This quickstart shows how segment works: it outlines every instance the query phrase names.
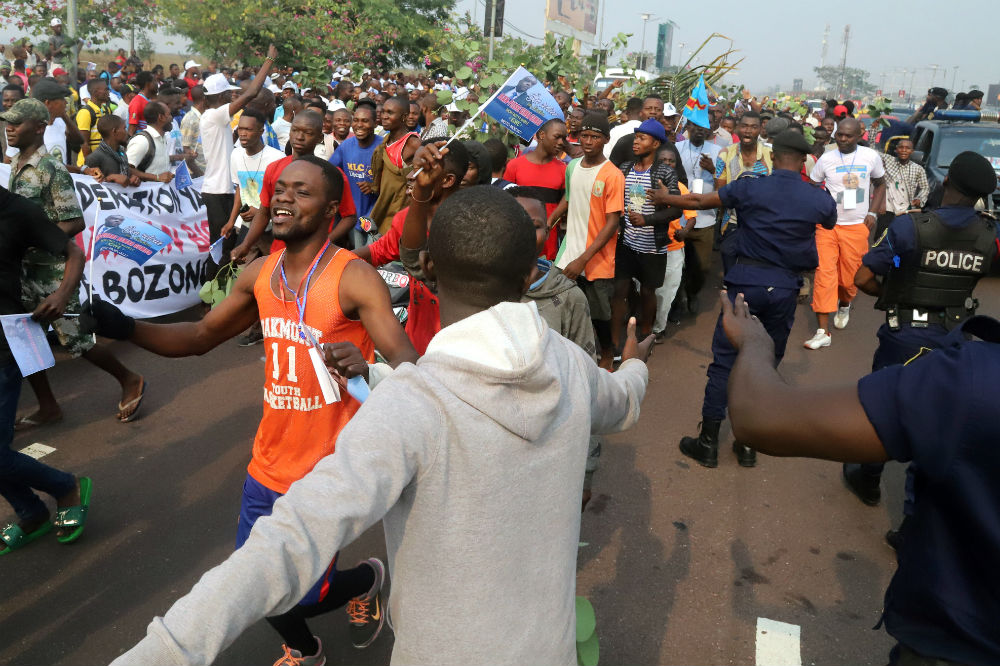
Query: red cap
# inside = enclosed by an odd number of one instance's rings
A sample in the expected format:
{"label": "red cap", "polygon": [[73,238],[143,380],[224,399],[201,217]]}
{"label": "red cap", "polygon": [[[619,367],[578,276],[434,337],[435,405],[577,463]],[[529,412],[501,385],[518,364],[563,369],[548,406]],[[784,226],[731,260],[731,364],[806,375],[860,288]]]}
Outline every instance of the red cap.
{"label": "red cap", "polygon": [[56,76],[63,75],[67,74],[66,70],[60,67],[56,67],[51,72],[53,76]]}
{"label": "red cap", "polygon": [[834,107],[833,114],[835,117],[846,116],[848,115],[848,108],[844,105],[838,105]]}

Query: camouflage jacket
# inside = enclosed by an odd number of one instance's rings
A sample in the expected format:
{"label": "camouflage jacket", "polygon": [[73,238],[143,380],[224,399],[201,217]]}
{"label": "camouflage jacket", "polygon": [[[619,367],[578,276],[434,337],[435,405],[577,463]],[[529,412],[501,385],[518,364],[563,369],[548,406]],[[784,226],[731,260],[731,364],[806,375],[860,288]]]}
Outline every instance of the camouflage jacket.
{"label": "camouflage jacket", "polygon": [[22,162],[20,153],[12,158],[8,189],[12,192],[21,195],[43,208],[48,218],[54,223],[82,217],[82,213],[71,176],[64,165],[42,146],[27,160]]}

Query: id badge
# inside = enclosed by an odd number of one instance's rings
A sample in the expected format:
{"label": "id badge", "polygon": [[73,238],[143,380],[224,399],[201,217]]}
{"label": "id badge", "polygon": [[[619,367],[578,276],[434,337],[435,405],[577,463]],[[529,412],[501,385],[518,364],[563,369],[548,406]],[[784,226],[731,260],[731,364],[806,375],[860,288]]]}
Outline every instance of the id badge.
{"label": "id badge", "polygon": [[857,189],[853,188],[845,189],[843,193],[843,208],[846,210],[852,210],[857,208]]}
{"label": "id badge", "polygon": [[332,404],[341,401],[339,387],[333,379],[322,358],[318,350],[314,347],[310,346],[308,351],[324,400],[326,404]]}
{"label": "id badge", "polygon": [[704,187],[704,180],[700,178],[697,178],[692,181],[691,193],[696,194],[702,194]]}

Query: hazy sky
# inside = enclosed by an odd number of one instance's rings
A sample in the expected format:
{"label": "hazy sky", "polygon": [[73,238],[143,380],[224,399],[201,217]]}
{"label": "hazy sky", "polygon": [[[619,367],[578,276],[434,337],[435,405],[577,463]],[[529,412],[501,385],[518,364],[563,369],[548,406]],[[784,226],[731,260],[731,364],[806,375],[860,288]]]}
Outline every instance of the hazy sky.
{"label": "hazy sky", "polygon": [[[668,19],[677,24],[672,55],[675,63],[683,41],[685,55],[714,31],[731,38],[745,61],[729,80],[759,91],[776,85],[790,89],[793,78],[803,78],[807,89],[817,84],[812,68],[820,64],[824,26],[831,25],[826,63],[839,66],[845,23],[851,23],[851,36],[847,59],[848,66],[864,68],[871,73],[871,81],[889,94],[910,86],[911,74],[916,69],[914,89],[922,93],[931,85],[932,65],[939,65],[934,82],[947,88],[965,89],[1000,82],[1000,56],[994,44],[1000,10],[987,10],[991,3],[980,0],[951,0],[946,4],[878,0],[875,12],[858,3],[854,16],[828,2],[808,2],[794,9],[783,9],[777,2],[753,3],[720,2],[718,10],[705,3],[668,3],[663,0],[612,0],[604,13],[604,41],[619,32],[632,32],[629,49],[639,51],[643,24],[639,13],[649,12],[656,16],[647,25],[646,49],[655,53],[657,24]],[[506,18],[510,32],[540,38],[543,34],[546,0],[506,0]],[[159,51],[183,51],[183,38],[158,35],[153,39]],[[475,5],[479,24],[484,22],[485,0],[459,0],[455,6],[458,12],[472,12]],[[702,52],[713,57],[729,46],[725,40],[715,40]],[[0,29],[0,38],[5,42],[18,34]],[[112,45],[127,46],[127,39]]]}
{"label": "hazy sky", "polygon": [[[826,65],[839,65],[843,50],[842,40],[845,24],[852,25],[846,65],[869,70],[873,84],[880,86],[884,72],[884,93],[910,87],[911,70],[917,70],[913,89],[925,92],[931,81],[931,65],[939,65],[934,82],[950,89],[957,64],[956,90],[978,85],[985,91],[988,84],[1000,82],[1000,55],[995,47],[1000,9],[988,10],[989,2],[969,0],[951,0],[947,3],[913,2],[890,0],[842,5],[826,2],[811,2],[796,6],[773,2],[756,3],[720,2],[716,8],[705,2],[674,3],[661,0],[599,0],[607,3],[603,33],[605,42],[619,32],[633,33],[629,46],[631,51],[639,51],[643,25],[640,13],[653,13],[646,30],[646,49],[655,54],[657,24],[671,19],[677,26],[672,57],[676,64],[679,42],[684,42],[685,55],[715,31],[731,38],[745,60],[730,82],[744,84],[752,89],[776,86],[791,88],[792,78],[803,78],[808,89],[817,82],[812,68],[820,64],[824,27],[830,25]],[[546,0],[506,0],[505,20],[525,33],[539,38],[543,33]],[[472,12],[475,5],[480,25],[484,22],[485,3],[481,0],[460,0],[456,6],[460,12]],[[701,52],[714,58],[729,46],[725,40],[715,40]],[[843,9],[848,6],[856,8],[852,15]],[[907,69],[904,85],[902,69]]]}

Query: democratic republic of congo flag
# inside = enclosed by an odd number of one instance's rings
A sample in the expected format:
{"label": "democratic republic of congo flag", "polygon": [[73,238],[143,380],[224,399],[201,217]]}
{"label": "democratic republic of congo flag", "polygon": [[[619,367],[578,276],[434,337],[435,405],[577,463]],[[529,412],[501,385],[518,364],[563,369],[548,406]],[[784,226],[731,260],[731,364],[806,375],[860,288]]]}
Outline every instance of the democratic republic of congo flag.
{"label": "democratic republic of congo flag", "polygon": [[708,109],[709,101],[703,75],[701,75],[695,87],[694,87],[684,108],[682,114],[687,121],[704,128],[710,128]]}

